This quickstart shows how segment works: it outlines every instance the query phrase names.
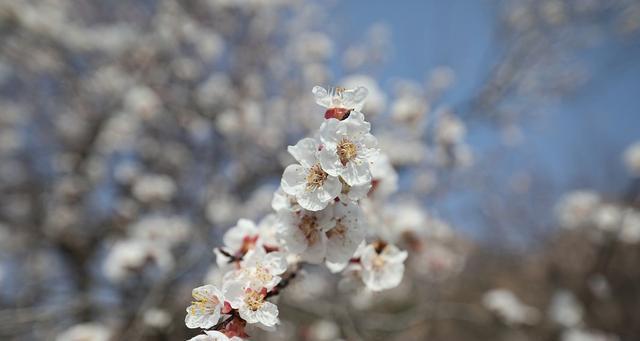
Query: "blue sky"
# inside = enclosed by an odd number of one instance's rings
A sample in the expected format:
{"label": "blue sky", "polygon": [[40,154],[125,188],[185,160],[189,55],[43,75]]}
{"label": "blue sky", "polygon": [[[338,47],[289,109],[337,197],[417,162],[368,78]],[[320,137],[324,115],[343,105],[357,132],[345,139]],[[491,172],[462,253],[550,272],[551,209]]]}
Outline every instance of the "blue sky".
{"label": "blue sky", "polygon": [[[570,189],[592,188],[614,195],[623,191],[630,179],[621,162],[621,152],[632,142],[640,139],[640,42],[622,40],[615,37],[606,37],[597,45],[575,56],[585,63],[592,77],[588,82],[554,104],[545,107],[539,114],[520,121],[524,136],[523,143],[506,154],[496,166],[495,172],[506,176],[524,171],[533,174],[535,186],[537,180],[542,180],[553,198]],[[430,69],[440,65],[450,66],[456,73],[456,84],[443,101],[457,108],[474,94],[496,61],[503,44],[497,31],[498,1],[440,1],[436,0],[410,1],[399,3],[356,0],[340,2],[336,9],[338,23],[346,29],[334,38],[343,43],[363,37],[368,27],[376,23],[383,23],[391,29],[393,46],[388,62],[374,75],[387,90],[394,79],[405,78],[423,82]],[[469,141],[481,154],[499,147],[499,136],[496,131],[481,125],[470,127]],[[463,222],[471,232],[477,228],[467,212],[473,204],[465,200],[452,200]],[[551,209],[550,202],[544,207]]]}

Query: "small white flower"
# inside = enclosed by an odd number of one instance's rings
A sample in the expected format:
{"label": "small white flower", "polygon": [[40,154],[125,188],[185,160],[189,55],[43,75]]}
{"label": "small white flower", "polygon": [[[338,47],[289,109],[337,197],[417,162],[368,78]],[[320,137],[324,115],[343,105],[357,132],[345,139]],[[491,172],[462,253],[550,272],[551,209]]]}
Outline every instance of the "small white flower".
{"label": "small white flower", "polygon": [[363,87],[359,87],[351,89],[337,88],[329,88],[328,90],[319,86],[315,86],[312,90],[316,103],[319,105],[329,109],[334,108],[341,108],[359,111],[361,110],[369,91]]}
{"label": "small white flower", "polygon": [[188,340],[189,341],[240,341],[244,340],[236,336],[234,336],[230,338],[224,334],[218,331],[211,330],[207,330],[204,334],[198,335]]}
{"label": "small white flower", "polygon": [[363,281],[368,288],[373,291],[379,291],[395,287],[401,283],[404,271],[404,262],[407,257],[407,252],[399,250],[396,246],[389,244],[385,246],[379,251],[373,243],[363,248],[360,253],[360,259],[362,267],[362,277]]}
{"label": "small white flower", "polygon": [[[224,251],[235,256],[241,256],[245,254],[250,250],[262,245],[262,243],[259,230],[253,221],[246,219],[239,219],[236,225],[228,230],[223,237]],[[216,255],[216,262],[220,268],[228,268],[231,259],[220,250],[216,248],[214,252]]]}
{"label": "small white flower", "polygon": [[234,280],[244,282],[246,286],[258,289],[265,288],[269,290],[273,289],[281,280],[280,275],[284,273],[287,269],[287,261],[285,255],[279,252],[274,252],[268,253],[262,248],[255,248],[247,253],[241,263],[241,269],[228,273],[224,280]]}
{"label": "small white flower", "polygon": [[221,311],[224,306],[224,295],[218,288],[212,285],[206,285],[193,289],[192,295],[195,300],[187,309],[187,314],[185,318],[185,323],[188,328],[209,328],[217,324],[221,315]]}
{"label": "small white flower", "polygon": [[361,221],[360,211],[358,206],[350,203],[337,203],[334,207],[334,216],[333,220],[334,224],[332,228],[325,232],[326,238],[326,261],[333,266],[329,268],[335,270],[346,267],[353,256],[359,245],[364,239],[365,232],[362,226]]}
{"label": "small white flower", "polygon": [[289,146],[288,151],[300,164],[293,164],[288,166],[284,171],[281,182],[281,187],[285,193],[294,196],[301,207],[308,210],[317,211],[324,209],[328,204],[338,196],[341,190],[341,183],[335,175],[328,174],[321,166],[317,158],[318,144],[314,139],[306,138],[301,140],[294,146]]}
{"label": "small white flower", "polygon": [[278,215],[281,224],[279,230],[279,237],[283,240],[283,245],[288,252],[300,255],[302,259],[308,262],[317,264],[323,261],[326,251],[326,231],[336,224],[332,221],[333,213],[333,205],[321,211],[313,211],[303,210],[296,212],[280,211]]}
{"label": "small white flower", "polygon": [[248,288],[241,282],[229,282],[228,290],[225,297],[233,308],[238,310],[240,317],[250,324],[258,323],[266,327],[273,327],[279,322],[278,317],[278,309],[276,305],[266,300],[267,289],[260,289]]}
{"label": "small white flower", "polygon": [[358,111],[353,111],[348,118],[341,121],[332,118],[324,121],[320,128],[320,136],[323,146],[318,155],[322,167],[329,175],[336,176],[341,176],[349,186],[360,185],[370,182],[372,178],[370,164],[375,156],[379,151],[376,149],[377,141],[374,136],[369,133],[370,128],[370,124],[364,120],[364,115]]}

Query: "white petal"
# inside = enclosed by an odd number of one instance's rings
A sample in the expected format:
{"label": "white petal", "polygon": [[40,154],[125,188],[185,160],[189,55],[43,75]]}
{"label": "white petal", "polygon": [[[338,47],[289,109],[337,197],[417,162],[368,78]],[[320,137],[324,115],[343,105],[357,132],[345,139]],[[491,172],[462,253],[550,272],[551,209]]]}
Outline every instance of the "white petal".
{"label": "white petal", "polygon": [[296,196],[301,207],[307,210],[312,211],[319,211],[325,208],[329,201],[327,200],[322,200],[318,197],[322,192],[326,198],[327,194],[325,193],[319,188],[314,191],[304,191]]}
{"label": "white petal", "polygon": [[281,187],[285,193],[295,196],[297,194],[305,191],[307,171],[303,166],[297,164],[293,164],[286,167],[283,174],[281,181]]}
{"label": "white petal", "polygon": [[314,244],[308,246],[305,252],[301,255],[304,260],[308,262],[313,264],[317,264],[321,263],[324,259],[326,252],[326,237],[324,232],[318,231],[317,239]]}
{"label": "white petal", "polygon": [[320,195],[320,199],[324,201],[333,201],[340,193],[342,189],[342,185],[340,181],[337,177],[329,176],[325,181],[323,185],[319,190],[321,191]]}
{"label": "white petal", "polygon": [[345,168],[341,171],[341,175],[345,182],[351,186],[357,185],[361,185],[371,181],[371,175],[370,171],[369,164],[365,162],[358,163],[351,161],[346,164]]}
{"label": "white petal", "polygon": [[272,274],[277,275],[284,273],[287,269],[287,263],[286,258],[284,254],[280,252],[272,252],[267,254],[265,258],[265,263],[268,264],[270,270]]}
{"label": "white petal", "polygon": [[318,143],[314,139],[310,138],[304,138],[299,141],[296,145],[288,147],[288,151],[300,164],[306,168],[311,168],[315,164],[317,159],[316,154],[318,150]]}
{"label": "white petal", "polygon": [[316,103],[326,108],[330,107],[332,103],[332,97],[327,90],[322,87],[318,86],[314,86],[313,90],[312,88],[312,93],[314,96]]}
{"label": "white petal", "polygon": [[270,302],[264,302],[260,309],[257,312],[257,318],[259,322],[266,326],[274,326],[279,322],[278,317],[278,309],[276,305]]}
{"label": "white petal", "polygon": [[229,339],[226,335],[218,331],[212,330],[208,330],[204,332],[211,337],[211,341],[228,341]]}
{"label": "white petal", "polygon": [[239,281],[229,282],[225,283],[225,287],[223,289],[223,293],[226,301],[228,301],[231,306],[236,309],[243,305],[244,295],[244,284]]}
{"label": "white petal", "polygon": [[342,130],[340,121],[334,118],[324,120],[319,130],[319,134],[322,142],[326,147],[334,148],[339,141],[340,141],[342,137],[341,128]]}
{"label": "white petal", "polygon": [[330,175],[334,176],[338,176],[341,168],[343,167],[336,152],[335,148],[326,147],[318,153],[318,157],[323,170]]}

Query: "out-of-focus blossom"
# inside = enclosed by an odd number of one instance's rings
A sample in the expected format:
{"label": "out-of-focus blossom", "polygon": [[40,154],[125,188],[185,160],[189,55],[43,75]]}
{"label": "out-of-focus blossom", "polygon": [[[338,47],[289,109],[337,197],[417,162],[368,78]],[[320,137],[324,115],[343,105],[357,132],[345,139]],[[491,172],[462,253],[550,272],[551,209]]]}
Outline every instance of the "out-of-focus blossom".
{"label": "out-of-focus blossom", "polygon": [[636,142],[629,146],[625,151],[623,157],[625,166],[630,174],[637,177],[640,177],[640,142]]}
{"label": "out-of-focus blossom", "polygon": [[320,320],[313,323],[310,327],[309,333],[311,340],[316,341],[334,341],[338,339],[340,335],[340,331],[339,327],[335,322],[328,320]]}
{"label": "out-of-focus blossom", "polygon": [[355,74],[347,77],[342,80],[341,83],[345,88],[350,89],[361,87],[367,88],[368,92],[367,100],[362,108],[362,112],[368,115],[376,115],[385,111],[387,99],[385,94],[378,84],[376,80],[364,74]]}
{"label": "out-of-focus blossom", "polygon": [[362,278],[368,289],[374,291],[378,291],[393,288],[399,285],[402,279],[405,267],[404,262],[407,257],[407,252],[399,250],[396,246],[390,244],[383,246],[371,244],[364,247],[359,253],[362,266]]}
{"label": "out-of-focus blossom", "polygon": [[170,325],[172,319],[171,315],[168,311],[161,309],[157,308],[153,308],[144,312],[143,320],[146,325],[151,327],[160,329],[165,328]]}
{"label": "out-of-focus blossom", "polygon": [[640,211],[633,209],[627,209],[623,214],[623,220],[621,228],[619,235],[620,240],[626,243],[636,243],[640,242]]}
{"label": "out-of-focus blossom", "polygon": [[56,341],[107,341],[111,340],[112,334],[111,329],[104,325],[99,323],[82,323],[74,326],[68,329],[56,337]]}
{"label": "out-of-focus blossom", "polygon": [[575,191],[564,196],[556,206],[555,210],[561,226],[565,228],[572,229],[582,226],[588,222],[589,222],[600,202],[600,198],[597,193],[585,190]]}
{"label": "out-of-focus blossom", "polygon": [[504,289],[494,289],[487,292],[483,297],[482,303],[486,308],[495,313],[508,324],[534,324],[538,322],[539,318],[539,312],[533,307],[523,304],[511,291]]}
{"label": "out-of-focus blossom", "polygon": [[561,336],[561,341],[617,341],[620,339],[613,335],[603,333],[598,331],[581,328],[572,328],[564,331]]}
{"label": "out-of-focus blossom", "polygon": [[139,273],[147,263],[154,264],[163,272],[169,271],[174,266],[174,260],[169,250],[163,244],[157,245],[148,240],[132,239],[117,242],[110,251],[104,262],[104,270],[105,274],[111,281],[118,282],[122,281],[134,273]]}
{"label": "out-of-focus blossom", "polygon": [[143,202],[149,202],[157,200],[164,201],[170,200],[176,192],[176,185],[170,177],[162,175],[144,175],[136,180],[133,189],[134,196],[139,200]]}
{"label": "out-of-focus blossom", "polygon": [[558,290],[553,296],[549,309],[549,316],[552,321],[564,327],[568,328],[577,326],[582,322],[583,312],[583,308],[572,293],[565,290]]}

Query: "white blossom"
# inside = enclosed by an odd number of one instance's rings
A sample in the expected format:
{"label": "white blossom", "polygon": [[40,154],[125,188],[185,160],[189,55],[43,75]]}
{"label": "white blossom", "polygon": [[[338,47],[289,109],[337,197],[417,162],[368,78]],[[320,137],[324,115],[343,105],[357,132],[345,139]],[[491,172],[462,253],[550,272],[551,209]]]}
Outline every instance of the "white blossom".
{"label": "white blossom", "polygon": [[255,248],[247,253],[243,259],[239,270],[230,272],[225,276],[225,280],[232,280],[244,282],[250,287],[260,289],[265,288],[269,290],[273,289],[281,280],[280,275],[284,273],[287,269],[287,261],[283,253],[277,252],[266,253],[265,248]]}
{"label": "white blossom", "polygon": [[327,240],[326,231],[334,226],[333,215],[333,208],[332,206],[320,211],[312,211],[302,210],[297,212],[283,211],[279,211],[278,216],[281,224],[279,230],[279,237],[283,240],[283,244],[287,251],[301,256],[303,260],[312,263],[321,263],[325,257]]}
{"label": "white blossom", "polygon": [[246,285],[238,281],[229,282],[228,290],[225,294],[225,297],[232,307],[238,310],[240,317],[250,324],[258,323],[266,327],[273,327],[279,322],[278,317],[278,309],[276,305],[270,302],[266,301],[267,290],[265,289],[246,287]]}
{"label": "white blossom", "polygon": [[225,299],[223,293],[215,285],[206,285],[193,289],[192,295],[195,300],[187,309],[187,314],[185,318],[185,323],[188,328],[209,328],[217,324],[220,318]]}
{"label": "white blossom", "polygon": [[312,90],[315,100],[317,104],[326,108],[341,108],[360,111],[364,105],[365,100],[368,94],[368,90],[364,87],[359,87],[351,89],[337,88],[329,88],[328,90],[319,86],[315,86]]}
{"label": "white blossom", "polygon": [[572,229],[579,227],[590,221],[596,209],[600,203],[600,197],[595,192],[584,190],[578,190],[565,195],[557,205],[555,209],[561,226],[565,228]]}
{"label": "white blossom", "polygon": [[133,186],[133,195],[139,200],[143,202],[148,202],[156,200],[167,201],[173,197],[176,191],[176,186],[174,182],[170,177],[163,175],[144,175],[137,179]]}
{"label": "white blossom", "polygon": [[506,324],[533,324],[537,322],[539,318],[539,312],[534,308],[524,304],[510,291],[505,289],[494,289],[484,294],[482,302],[485,307],[495,313],[503,319]]}
{"label": "white blossom", "polygon": [[361,213],[357,205],[350,203],[337,203],[334,207],[333,222],[334,226],[329,229],[325,232],[326,238],[326,261],[338,267],[342,267],[346,266],[354,254],[360,244],[364,239],[365,232],[362,223]]}
{"label": "white blossom", "polygon": [[128,276],[134,272],[139,271],[148,263],[154,263],[163,273],[174,267],[174,260],[169,250],[162,244],[153,243],[149,241],[137,239],[129,239],[116,242],[106,258],[103,267],[106,277],[112,281],[117,282],[125,280]]}
{"label": "white blossom", "polygon": [[583,309],[581,305],[570,291],[564,290],[559,290],[554,293],[549,310],[549,315],[552,321],[566,328],[578,326],[582,321],[583,313]]}
{"label": "white blossom", "polygon": [[309,138],[301,139],[295,146],[289,146],[288,151],[300,164],[289,165],[284,171],[281,182],[281,187],[284,192],[295,197],[300,206],[308,210],[315,211],[322,210],[333,200],[337,197],[341,190],[341,184],[336,175],[329,174],[320,164],[317,155],[319,147],[316,140]]}
{"label": "white blossom", "polygon": [[353,110],[347,119],[340,121],[334,118],[327,119],[320,127],[320,136],[323,146],[318,154],[322,168],[330,175],[342,177],[347,184],[351,186],[364,184],[370,182],[372,178],[371,171],[371,163],[373,159],[378,152],[377,147],[377,140],[369,132],[370,128],[370,124],[364,120],[364,114]]}
{"label": "white blossom", "polygon": [[363,281],[368,288],[373,291],[379,291],[393,288],[399,285],[402,279],[404,271],[404,262],[407,257],[407,252],[399,250],[396,246],[389,244],[382,247],[382,250],[378,250],[379,246],[371,244],[364,247],[360,253],[360,260],[362,268],[362,277]]}
{"label": "white blossom", "polygon": [[[231,228],[224,234],[223,238],[224,248],[225,252],[235,256],[240,256],[257,247],[262,246],[262,242],[260,239],[260,233],[254,222],[248,219],[239,219],[236,225]],[[228,266],[231,259],[218,249],[214,249],[214,253],[216,254],[216,261],[219,267],[224,268]]]}
{"label": "white blossom", "polygon": [[57,336],[55,341],[109,341],[112,336],[112,331],[104,325],[97,323],[84,323],[73,326]]}

